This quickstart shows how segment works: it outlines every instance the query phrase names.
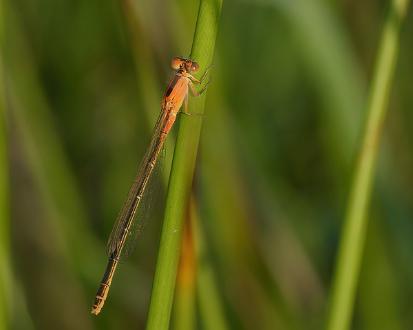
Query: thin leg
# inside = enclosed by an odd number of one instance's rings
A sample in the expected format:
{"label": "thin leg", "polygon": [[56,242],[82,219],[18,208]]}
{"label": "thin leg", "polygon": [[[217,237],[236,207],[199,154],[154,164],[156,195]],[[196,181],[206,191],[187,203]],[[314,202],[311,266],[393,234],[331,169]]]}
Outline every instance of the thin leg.
{"label": "thin leg", "polygon": [[197,97],[203,94],[206,90],[210,82],[210,80],[208,80],[208,81],[203,88],[199,91],[198,91],[194,88],[193,84],[189,84],[189,86],[192,96]]}
{"label": "thin leg", "polygon": [[212,63],[205,71],[200,79],[198,79],[193,76],[189,74],[188,75],[188,76],[194,84],[201,84],[209,72],[212,67]]}
{"label": "thin leg", "polygon": [[212,68],[213,64],[211,64],[205,71],[201,78],[200,77],[200,82],[204,82],[203,81],[208,73],[209,73],[210,69]]}
{"label": "thin leg", "polygon": [[[210,80],[209,79],[203,87],[202,87],[200,91],[198,91],[194,88],[194,84],[202,84],[206,76],[210,70],[212,66],[211,64],[205,71],[201,78],[199,80],[190,74],[188,72],[187,77],[190,79],[189,88],[192,96],[197,97],[203,94],[206,90],[210,82]],[[198,115],[203,116],[203,114],[193,114],[188,111],[188,94],[187,94],[184,100],[184,105],[182,113],[186,115]]]}
{"label": "thin leg", "polygon": [[[189,116],[195,115],[199,116],[203,116],[203,114],[191,113],[188,110],[188,92],[184,100],[184,104],[183,108],[182,113]],[[189,87],[191,94],[195,97],[197,97],[201,95],[206,89],[207,85],[198,92],[199,91],[196,91],[192,83],[189,83]]]}
{"label": "thin leg", "polygon": [[183,113],[187,115],[191,115],[190,114],[188,111],[188,94],[187,92],[184,100],[184,102]]}
{"label": "thin leg", "polygon": [[192,83],[197,84],[201,84],[201,80],[199,80],[190,74],[188,73],[186,74],[189,79],[190,79]]}

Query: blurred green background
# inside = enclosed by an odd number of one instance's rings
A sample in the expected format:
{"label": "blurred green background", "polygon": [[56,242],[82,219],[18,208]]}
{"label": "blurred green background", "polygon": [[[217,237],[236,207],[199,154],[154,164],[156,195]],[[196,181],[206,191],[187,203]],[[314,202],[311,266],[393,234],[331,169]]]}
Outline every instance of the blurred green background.
{"label": "blurred green background", "polygon": [[[389,1],[256,0],[224,1],[212,79],[209,89],[193,195],[196,205],[198,264],[186,247],[178,283],[171,329],[321,329],[325,320],[334,263],[361,128],[365,115],[366,94]],[[106,262],[105,244],[148,142],[165,87],[171,75],[169,64],[171,57],[189,55],[198,6],[198,1],[80,0],[2,0],[1,19],[2,73],[0,157],[1,253],[0,329],[142,329],[145,325],[159,241],[166,178],[173,151],[174,129],[161,167],[166,176],[159,175],[145,231],[136,244],[135,251],[119,268],[103,313],[95,318],[89,311]],[[413,116],[412,112],[413,24],[411,9],[402,30],[400,51],[370,209],[368,233],[353,320],[352,329],[413,329],[413,266]],[[192,296],[192,309],[177,308],[186,291]],[[189,327],[181,319],[191,312]]]}

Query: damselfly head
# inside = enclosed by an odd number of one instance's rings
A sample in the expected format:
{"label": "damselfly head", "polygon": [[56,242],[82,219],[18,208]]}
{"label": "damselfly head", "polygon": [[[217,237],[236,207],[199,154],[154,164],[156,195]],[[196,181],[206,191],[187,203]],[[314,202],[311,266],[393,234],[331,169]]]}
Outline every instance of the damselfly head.
{"label": "damselfly head", "polygon": [[189,59],[187,59],[179,57],[176,57],[172,59],[171,64],[171,68],[175,70],[183,69],[188,72],[195,72],[199,70],[199,66],[196,62]]}

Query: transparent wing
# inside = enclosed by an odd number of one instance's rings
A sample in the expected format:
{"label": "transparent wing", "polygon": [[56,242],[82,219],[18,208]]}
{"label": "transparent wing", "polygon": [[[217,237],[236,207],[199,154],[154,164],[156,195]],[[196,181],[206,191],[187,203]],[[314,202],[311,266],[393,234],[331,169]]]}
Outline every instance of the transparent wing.
{"label": "transparent wing", "polygon": [[139,232],[139,224],[134,231],[132,225],[135,216],[145,191],[148,182],[165,139],[165,135],[160,133],[168,120],[169,112],[164,108],[158,119],[152,136],[152,140],[148,149],[140,165],[136,176],[132,186],[129,191],[127,199],[122,208],[118,216],[108,241],[107,248],[107,252],[110,257],[118,259],[127,240],[133,235],[132,231]]}
{"label": "transparent wing", "polygon": [[122,260],[129,257],[134,252],[138,238],[144,230],[150,218],[153,218],[156,213],[154,209],[162,199],[161,197],[162,193],[162,173],[164,169],[164,159],[165,145],[159,154],[155,167],[148,181],[147,186],[135,214],[135,218],[132,222],[122,252]]}

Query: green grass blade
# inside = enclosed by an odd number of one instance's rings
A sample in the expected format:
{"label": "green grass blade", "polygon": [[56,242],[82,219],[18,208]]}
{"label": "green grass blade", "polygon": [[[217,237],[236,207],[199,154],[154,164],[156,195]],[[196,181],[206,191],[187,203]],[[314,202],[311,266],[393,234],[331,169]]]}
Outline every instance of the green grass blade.
{"label": "green grass blade", "polygon": [[318,0],[296,0],[290,1],[263,0],[255,2],[259,5],[268,5],[281,12],[287,20],[292,32],[303,62],[310,73],[324,107],[322,114],[325,128],[325,143],[330,155],[330,160],[340,173],[346,170],[346,164],[350,162],[356,142],[357,134],[360,127],[360,121],[357,116],[363,108],[365,89],[362,72],[351,44],[349,35],[332,5]]}
{"label": "green grass blade", "polygon": [[8,171],[7,148],[6,135],[5,112],[5,108],[6,104],[5,99],[5,88],[3,70],[4,70],[3,61],[4,40],[3,36],[4,26],[4,6],[3,1],[0,1],[0,258],[2,261],[2,265],[0,273],[0,328],[8,328],[9,318],[8,319],[9,301],[8,293],[10,289],[10,273],[9,254],[10,232],[9,228],[8,187]]}
{"label": "green grass blade", "polygon": [[[165,215],[151,300],[147,326],[148,330],[154,329],[159,330],[168,328],[172,303],[181,244],[183,221],[187,203],[190,195],[202,122],[201,116],[182,116],[178,133],[167,196]],[[191,54],[191,58],[198,62],[203,71],[212,63],[222,0],[201,0]],[[191,100],[189,109],[193,113],[203,114],[205,100],[205,93],[201,97]]]}
{"label": "green grass blade", "polygon": [[86,212],[80,197],[74,176],[71,170],[57,130],[53,121],[52,109],[49,105],[39,78],[36,64],[31,57],[27,40],[20,23],[20,19],[13,7],[9,4],[8,11],[8,24],[10,31],[8,35],[7,64],[7,74],[12,118],[15,123],[17,133],[21,138],[24,151],[27,155],[28,163],[38,185],[47,210],[51,214],[58,214],[61,221],[57,222],[59,233],[63,237],[68,237],[67,241],[72,241],[76,238],[83,242],[84,246],[72,245],[69,253],[74,265],[78,266],[78,271],[86,277],[92,279],[96,271],[90,262],[99,250],[100,245],[85,224],[87,219]]}
{"label": "green grass blade", "polygon": [[345,221],[339,250],[333,286],[331,305],[327,328],[331,330],[348,329],[350,324],[360,266],[367,226],[367,209],[370,198],[378,148],[390,92],[392,78],[395,66],[399,45],[399,35],[400,27],[408,5],[408,0],[393,0],[390,10],[385,24],[377,59],[374,78],[372,83],[368,107],[368,115],[363,134],[363,139],[356,167]]}
{"label": "green grass blade", "polygon": [[198,298],[202,323],[205,330],[224,330],[228,329],[227,323],[223,313],[223,305],[216,282],[215,276],[211,262],[210,257],[207,252],[207,248],[202,225],[200,222],[199,213],[194,202],[194,230],[195,240],[197,244],[196,251],[198,263],[197,282]]}

